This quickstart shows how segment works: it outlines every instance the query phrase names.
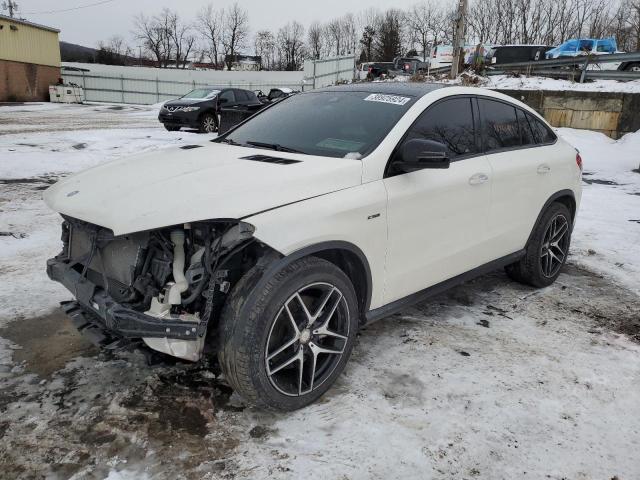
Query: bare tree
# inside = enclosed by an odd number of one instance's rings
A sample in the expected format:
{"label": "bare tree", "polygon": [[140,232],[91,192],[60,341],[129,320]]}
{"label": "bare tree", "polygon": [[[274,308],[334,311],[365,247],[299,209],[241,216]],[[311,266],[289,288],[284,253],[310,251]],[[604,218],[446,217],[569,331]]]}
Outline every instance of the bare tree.
{"label": "bare tree", "polygon": [[167,34],[173,45],[173,49],[175,53],[175,60],[176,68],[186,68],[186,63],[195,43],[195,37],[193,34],[191,25],[183,23],[177,13],[166,9],[162,12],[166,19],[167,30]]}
{"label": "bare tree", "polygon": [[313,59],[320,59],[322,55],[323,43],[323,28],[320,23],[314,22],[309,26],[307,34],[307,40],[309,53]]}
{"label": "bare tree", "polygon": [[304,48],[304,27],[299,23],[295,21],[289,23],[280,29],[277,38],[280,56],[280,67],[284,70],[295,71],[301,68],[305,53]]}
{"label": "bare tree", "polygon": [[333,50],[336,57],[342,55],[344,45],[344,31],[342,27],[342,23],[340,19],[334,19],[327,24],[325,28],[326,32],[326,36]]}
{"label": "bare tree", "polygon": [[198,12],[196,26],[198,31],[205,40],[206,47],[205,51],[210,61],[217,68],[219,60],[219,54],[221,50],[223,25],[222,12],[214,9],[211,3]]}
{"label": "bare tree", "polygon": [[275,59],[274,59],[276,47],[276,42],[273,33],[268,30],[261,30],[256,33],[254,44],[256,55],[260,56],[262,60],[262,66],[267,70],[272,70],[275,65]]}
{"label": "bare tree", "polygon": [[443,12],[433,0],[426,0],[413,6],[406,15],[406,22],[410,30],[416,34],[417,42],[422,52],[424,62],[427,58],[429,47],[433,44],[437,42],[441,35],[443,16]]}
{"label": "bare tree", "polygon": [[231,69],[234,60],[239,51],[246,47],[246,43],[249,33],[249,21],[248,12],[235,2],[232,6],[225,10],[224,17],[222,43],[225,55],[227,65],[227,69]]}
{"label": "bare tree", "polygon": [[135,19],[135,23],[134,34],[137,39],[141,41],[144,47],[155,59],[159,67],[166,67],[171,52],[167,50],[167,31],[156,17],[151,18],[147,17],[143,14],[139,14]]}

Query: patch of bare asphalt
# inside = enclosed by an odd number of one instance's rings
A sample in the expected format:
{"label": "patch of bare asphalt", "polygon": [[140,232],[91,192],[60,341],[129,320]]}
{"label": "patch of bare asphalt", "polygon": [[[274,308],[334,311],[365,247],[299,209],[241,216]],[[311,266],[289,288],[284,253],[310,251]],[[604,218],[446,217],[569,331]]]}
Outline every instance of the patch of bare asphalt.
{"label": "patch of bare asphalt", "polygon": [[[138,352],[96,353],[58,312],[40,318],[16,320],[0,334],[23,348],[14,352],[15,369],[0,376],[0,477],[14,479],[61,478],[104,479],[111,469],[143,469],[151,478],[168,479],[234,478],[241,470],[234,459],[241,454],[243,442],[261,442],[278,432],[273,428],[278,415],[246,408],[209,366],[170,362],[149,364],[148,358]],[[463,285],[411,309],[413,317],[421,317],[427,322],[445,322],[461,304],[472,308],[478,314],[476,329],[492,328],[498,318],[512,319],[523,314],[535,320],[538,329],[553,328],[554,319],[575,322],[595,338],[609,330],[623,333],[640,343],[640,303],[636,295],[589,271],[569,265],[554,286],[539,291],[512,282],[500,271]],[[389,318],[364,329],[359,335],[371,342],[381,335],[402,338],[406,333],[406,320]],[[369,361],[366,351],[356,348],[352,362]],[[320,401],[327,401],[349,385],[338,385]],[[417,388],[407,379],[395,384]],[[285,447],[275,454],[287,458]],[[398,391],[388,390],[389,397],[398,396]],[[416,340],[407,336],[402,343]],[[470,354],[460,349],[460,355]]]}

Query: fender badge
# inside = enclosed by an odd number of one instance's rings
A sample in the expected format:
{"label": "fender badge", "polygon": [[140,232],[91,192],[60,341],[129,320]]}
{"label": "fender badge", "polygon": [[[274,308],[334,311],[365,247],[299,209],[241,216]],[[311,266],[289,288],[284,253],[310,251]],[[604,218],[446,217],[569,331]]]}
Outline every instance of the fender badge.
{"label": "fender badge", "polygon": [[76,191],[72,191],[66,194],[68,195],[65,196],[69,197],[72,197],[78,194],[79,192],[77,189]]}

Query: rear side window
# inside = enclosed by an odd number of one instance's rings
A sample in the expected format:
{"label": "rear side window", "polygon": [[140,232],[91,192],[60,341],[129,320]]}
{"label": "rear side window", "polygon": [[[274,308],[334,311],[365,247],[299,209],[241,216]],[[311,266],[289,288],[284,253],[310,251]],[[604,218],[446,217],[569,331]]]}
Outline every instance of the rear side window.
{"label": "rear side window", "polygon": [[228,101],[228,103],[234,103],[235,101],[233,90],[227,90],[220,94],[219,98],[222,99],[227,99]]}
{"label": "rear side window", "polygon": [[474,123],[470,98],[455,98],[442,101],[427,109],[418,119],[410,129],[405,140],[418,139],[432,140],[442,143],[447,147],[450,159],[455,159],[456,157],[478,153],[475,137]]}
{"label": "rear side window", "polygon": [[526,114],[521,110],[517,108],[517,115],[520,128],[522,142],[522,146],[534,145],[537,143],[532,129],[529,121]]}
{"label": "rear side window", "polygon": [[236,90],[234,91],[236,99],[239,102],[245,102],[249,100],[249,98],[245,91],[241,90]]}
{"label": "rear side window", "polygon": [[537,118],[527,112],[526,116],[533,131],[534,137],[537,144],[546,144],[555,142],[556,136],[549,127]]}
{"label": "rear side window", "polygon": [[486,152],[508,148],[512,148],[521,146],[520,132],[515,107],[501,102],[485,99],[478,99],[483,122],[482,123],[482,134],[484,141]]}

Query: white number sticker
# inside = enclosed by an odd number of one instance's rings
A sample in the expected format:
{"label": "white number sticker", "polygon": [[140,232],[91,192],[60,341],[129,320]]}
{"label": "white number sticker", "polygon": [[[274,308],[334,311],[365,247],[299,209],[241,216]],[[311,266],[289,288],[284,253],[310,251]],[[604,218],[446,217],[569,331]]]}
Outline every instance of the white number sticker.
{"label": "white number sticker", "polygon": [[412,98],[394,95],[380,94],[372,94],[364,99],[366,101],[379,102],[397,105],[404,105],[409,102]]}

